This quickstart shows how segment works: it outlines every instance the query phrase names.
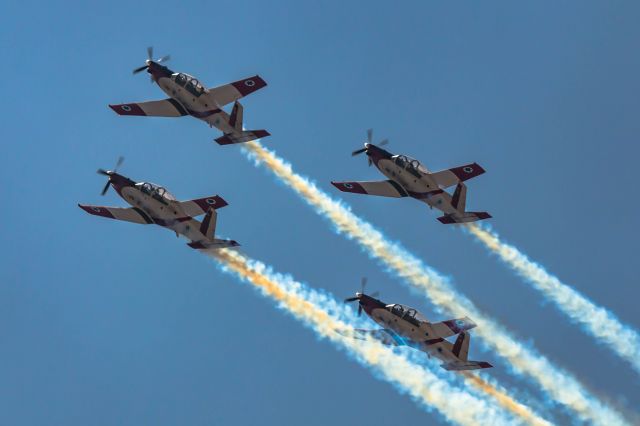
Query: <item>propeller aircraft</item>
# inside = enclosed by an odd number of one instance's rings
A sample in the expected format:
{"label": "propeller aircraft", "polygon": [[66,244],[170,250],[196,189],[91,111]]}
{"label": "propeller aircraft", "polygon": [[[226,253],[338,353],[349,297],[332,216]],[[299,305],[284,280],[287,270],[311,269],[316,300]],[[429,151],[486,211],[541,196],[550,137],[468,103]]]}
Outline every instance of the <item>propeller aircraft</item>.
{"label": "propeller aircraft", "polygon": [[[153,60],[153,48],[149,47],[147,51],[148,57],[144,65],[133,70],[134,75],[145,70],[150,74],[151,82],[155,82],[169,97],[167,99],[133,103],[109,105],[111,109],[120,115],[139,116],[172,117],[179,117],[188,115],[204,121],[211,127],[215,127],[223,132],[223,136],[214,139],[218,144],[225,145],[245,142],[266,137],[270,135],[266,130],[243,130],[243,107],[237,100],[267,86],[266,82],[258,75],[213,88],[206,89],[196,78],[185,73],[175,72],[161,64],[169,60],[169,55]],[[230,115],[221,108],[233,102],[234,104]]]}
{"label": "propeller aircraft", "polygon": [[[141,224],[155,224],[173,230],[177,236],[182,235],[191,241],[187,244],[194,249],[215,249],[240,246],[236,241],[219,239],[215,238],[215,233],[217,218],[217,210],[228,205],[226,201],[217,195],[185,201],[177,201],[175,197],[164,188],[149,182],[141,182],[137,183],[128,178],[117,173],[117,169],[122,163],[124,157],[120,157],[113,171],[98,169],[98,174],[107,176],[108,180],[100,195],[105,195],[111,185],[127,203],[133,206],[128,208],[95,206],[78,204],[78,206],[90,214],[118,220]],[[204,219],[200,222],[194,218],[204,214]]]}
{"label": "propeller aircraft", "polygon": [[[451,371],[474,370],[494,367],[489,363],[484,361],[476,361],[468,360],[468,355],[470,340],[469,330],[476,327],[475,323],[467,317],[433,323],[429,321],[415,309],[401,304],[387,304],[375,298],[374,293],[368,295],[363,292],[367,278],[363,278],[360,291],[353,297],[345,299],[345,303],[358,301],[358,317],[364,311],[369,317],[383,328],[374,330],[356,329],[351,332],[339,332],[345,336],[363,340],[372,338],[385,345],[392,346],[408,346],[426,353],[429,357],[433,356],[442,361],[441,367]],[[459,335],[453,344],[445,339],[455,335]]]}
{"label": "propeller aircraft", "polygon": [[[372,130],[369,128],[367,141],[362,149],[353,151],[352,157],[366,152],[369,165],[374,164],[382,174],[386,176],[389,180],[377,181],[330,182],[341,191],[354,193],[398,198],[403,197],[411,197],[425,203],[442,211],[444,215],[437,218],[442,224],[465,223],[490,218],[490,214],[486,212],[473,212],[465,210],[467,189],[463,182],[484,173],[484,169],[476,163],[466,165],[436,172],[430,172],[419,161],[404,155],[395,155],[380,147],[389,143],[386,139],[375,146],[372,142]],[[443,190],[456,184],[453,196]]]}

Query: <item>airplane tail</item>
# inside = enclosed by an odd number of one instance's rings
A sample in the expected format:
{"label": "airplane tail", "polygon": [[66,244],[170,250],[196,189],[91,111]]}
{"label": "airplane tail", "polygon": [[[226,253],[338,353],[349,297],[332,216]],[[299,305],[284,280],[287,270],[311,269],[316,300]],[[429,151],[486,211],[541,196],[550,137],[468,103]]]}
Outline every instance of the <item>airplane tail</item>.
{"label": "airplane tail", "polygon": [[237,100],[234,104],[229,120],[229,124],[234,130],[232,133],[228,133],[214,140],[220,145],[224,145],[248,142],[256,139],[260,139],[271,135],[265,130],[243,130],[243,107]]}
{"label": "airplane tail", "polygon": [[186,244],[190,247],[196,249],[217,249],[224,248],[237,247],[241,245],[235,240],[229,240],[215,239],[211,241],[193,241]]}
{"label": "airplane tail", "polygon": [[452,215],[448,214],[437,218],[440,222],[444,224],[465,223],[473,222],[490,218],[492,217],[489,213],[485,212],[466,212],[461,215]]}
{"label": "airplane tail", "polygon": [[200,226],[200,231],[205,238],[205,239],[198,241],[193,241],[186,244],[195,249],[214,249],[231,247],[235,247],[241,245],[234,240],[224,240],[215,238],[215,231],[217,220],[217,212],[212,206],[207,212]]}
{"label": "airplane tail", "polygon": [[449,362],[441,365],[443,368],[450,371],[457,371],[481,369],[494,367],[490,363],[482,361],[472,361],[468,360],[468,353],[470,341],[470,335],[466,332],[462,331],[459,335],[454,344],[451,352],[458,358],[458,361]]}
{"label": "airplane tail", "polygon": [[466,186],[463,182],[459,182],[453,195],[451,201],[452,206],[456,209],[457,213],[445,215],[437,218],[442,224],[464,223],[473,222],[484,219],[491,218],[491,215],[486,212],[469,212],[465,211],[466,205],[466,198],[467,190]]}

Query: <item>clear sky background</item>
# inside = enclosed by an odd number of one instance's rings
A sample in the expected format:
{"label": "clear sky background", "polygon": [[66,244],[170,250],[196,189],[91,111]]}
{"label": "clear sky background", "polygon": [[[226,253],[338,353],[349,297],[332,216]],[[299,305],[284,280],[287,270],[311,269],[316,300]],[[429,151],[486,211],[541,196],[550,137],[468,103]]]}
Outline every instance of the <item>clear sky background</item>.
{"label": "clear sky background", "polygon": [[[112,167],[119,155],[124,155],[123,175],[164,185],[181,200],[219,193],[231,204],[219,212],[219,232],[240,242],[247,253],[341,298],[354,294],[364,274],[384,300],[416,306],[430,319],[441,320],[425,300],[388,275],[269,174],[247,162],[237,146],[221,147],[211,141],[220,134],[193,118],[167,119],[116,116],[106,104],[164,98],[146,74],[131,74],[146,58],[146,46],[153,45],[158,55],[171,53],[170,68],[197,76],[206,86],[215,86],[259,73],[270,85],[244,100],[246,125],[267,129],[274,135],[263,141],[324,188],[454,281],[479,306],[578,377],[596,394],[626,410],[640,405],[639,379],[624,362],[579,330],[466,234],[436,221],[437,213],[416,202],[339,194],[328,181],[379,179],[364,157],[352,158],[349,152],[362,146],[366,128],[373,127],[376,138],[390,137],[389,151],[412,155],[434,171],[477,160],[488,172],[469,182],[469,209],[490,211],[496,231],[593,300],[615,311],[623,321],[638,328],[638,175],[640,5],[634,1],[448,2],[299,2],[295,1],[173,2],[39,2],[7,0],[0,7],[0,44],[2,48],[2,164],[0,168],[3,230],[0,260],[0,424],[23,425],[326,424],[441,424],[440,416],[429,414],[281,312],[247,286],[218,271],[214,264],[163,229],[110,221],[85,214],[76,203],[124,206],[114,191],[99,197],[104,180],[94,170]],[[472,340],[472,356],[496,364],[489,374],[539,400],[536,389],[505,374],[506,367],[496,355],[482,351]]]}

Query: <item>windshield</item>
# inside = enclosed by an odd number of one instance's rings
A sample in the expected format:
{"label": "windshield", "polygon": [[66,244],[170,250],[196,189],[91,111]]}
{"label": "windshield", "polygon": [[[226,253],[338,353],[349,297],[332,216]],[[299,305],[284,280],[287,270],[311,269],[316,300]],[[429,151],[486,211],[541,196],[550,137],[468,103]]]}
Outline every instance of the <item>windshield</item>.
{"label": "windshield", "polygon": [[391,158],[394,160],[395,164],[411,172],[419,172],[424,174],[428,174],[428,170],[417,160],[407,156],[403,155],[396,155]]}
{"label": "windshield", "polygon": [[171,201],[175,201],[176,199],[172,194],[163,187],[157,185],[152,183],[146,182],[142,182],[135,185],[144,193],[150,195],[154,198],[162,201],[167,200]]}
{"label": "windshield", "polygon": [[205,88],[193,77],[183,73],[174,73],[172,76],[173,80],[179,85],[183,87],[194,96],[198,97],[205,92]]}
{"label": "windshield", "polygon": [[414,308],[405,305],[397,304],[387,305],[386,309],[393,313],[393,314],[413,323],[426,322],[426,318],[419,312]]}

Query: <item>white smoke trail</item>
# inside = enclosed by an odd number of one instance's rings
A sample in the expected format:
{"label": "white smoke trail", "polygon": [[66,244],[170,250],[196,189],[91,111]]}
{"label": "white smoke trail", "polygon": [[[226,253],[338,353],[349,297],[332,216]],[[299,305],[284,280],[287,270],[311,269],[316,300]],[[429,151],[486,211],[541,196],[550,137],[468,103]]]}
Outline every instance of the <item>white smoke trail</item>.
{"label": "white smoke trail", "polygon": [[357,242],[371,257],[380,261],[390,272],[403,278],[413,286],[423,291],[435,306],[439,307],[443,313],[455,316],[469,315],[479,325],[474,333],[489,347],[505,358],[516,373],[530,378],[555,401],[574,411],[580,420],[602,425],[621,425],[628,424],[619,413],[589,393],[577,379],[567,372],[556,366],[534,349],[524,345],[501,325],[480,311],[471,301],[454,289],[449,280],[428,266],[397,243],[389,240],[369,223],[359,218],[341,203],[333,199],[306,178],[294,172],[291,165],[255,141],[243,144],[244,153],[258,165],[263,165],[297,193],[318,213],[327,218],[334,224],[338,232]]}
{"label": "white smoke trail", "polygon": [[515,247],[500,240],[497,233],[483,226],[473,225],[464,227],[513,270],[540,291],[574,322],[583,326],[583,330],[605,343],[609,349],[631,364],[636,371],[640,373],[640,338],[637,331],[628,326],[621,323],[615,315],[604,308],[596,305],[583,295],[548,272],[540,265],[530,259]]}
{"label": "white smoke trail", "polygon": [[[371,368],[385,380],[393,384],[403,393],[407,393],[416,401],[429,410],[436,409],[447,421],[464,425],[488,424],[493,425],[513,425],[514,418],[499,410],[485,399],[481,399],[451,386],[448,381],[413,363],[405,357],[382,345],[375,340],[363,341],[346,338],[337,333],[336,330],[346,330],[354,328],[345,321],[353,322],[353,315],[351,310],[328,295],[313,290],[287,276],[275,273],[264,264],[231,250],[219,250],[208,254],[218,262],[224,271],[233,273],[242,280],[255,286],[266,296],[278,302],[282,308],[316,332],[318,336],[325,338],[346,351],[364,366]],[[539,426],[549,426],[548,422],[539,417],[527,407],[518,403],[502,390],[480,378],[467,377],[468,382],[485,393],[491,395],[504,408],[529,424]]]}

